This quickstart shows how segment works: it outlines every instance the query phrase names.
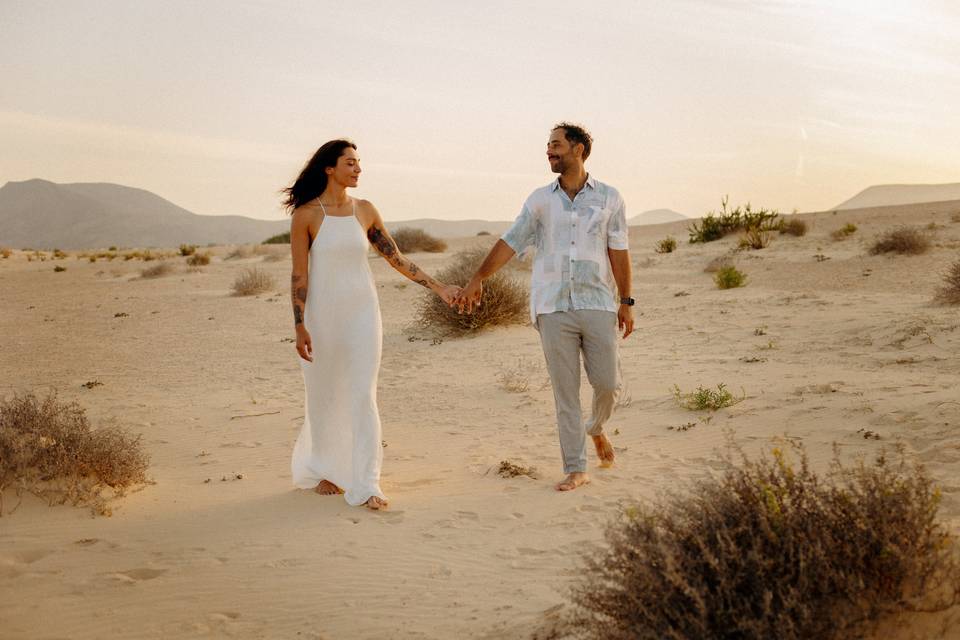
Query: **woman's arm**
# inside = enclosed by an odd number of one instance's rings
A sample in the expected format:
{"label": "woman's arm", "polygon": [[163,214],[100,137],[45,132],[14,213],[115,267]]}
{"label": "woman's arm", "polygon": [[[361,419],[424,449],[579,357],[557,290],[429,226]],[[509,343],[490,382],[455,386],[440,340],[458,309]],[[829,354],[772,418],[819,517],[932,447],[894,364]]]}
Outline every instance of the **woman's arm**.
{"label": "woman's arm", "polygon": [[303,359],[312,362],[312,340],[303,323],[303,318],[308,286],[308,259],[310,246],[309,227],[310,212],[303,207],[294,211],[291,223],[291,248],[292,260],[291,283],[291,298],[295,328],[297,335],[297,351]]}
{"label": "woman's arm", "polygon": [[432,291],[442,298],[450,305],[459,291],[459,287],[443,284],[433,278],[400,252],[395,242],[385,227],[379,213],[371,203],[364,201],[364,208],[368,208],[370,224],[367,228],[367,238],[376,251],[397,271],[411,280]]}

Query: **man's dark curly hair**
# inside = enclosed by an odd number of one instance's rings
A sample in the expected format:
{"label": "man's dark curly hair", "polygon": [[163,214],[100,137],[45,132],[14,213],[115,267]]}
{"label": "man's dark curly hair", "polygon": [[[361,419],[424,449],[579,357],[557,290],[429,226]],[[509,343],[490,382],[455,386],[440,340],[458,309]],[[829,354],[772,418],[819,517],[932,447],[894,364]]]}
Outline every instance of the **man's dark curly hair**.
{"label": "man's dark curly hair", "polygon": [[551,131],[559,129],[564,129],[566,140],[572,144],[581,143],[584,147],[582,157],[583,161],[589,157],[592,146],[592,136],[585,128],[579,125],[563,121],[554,126]]}

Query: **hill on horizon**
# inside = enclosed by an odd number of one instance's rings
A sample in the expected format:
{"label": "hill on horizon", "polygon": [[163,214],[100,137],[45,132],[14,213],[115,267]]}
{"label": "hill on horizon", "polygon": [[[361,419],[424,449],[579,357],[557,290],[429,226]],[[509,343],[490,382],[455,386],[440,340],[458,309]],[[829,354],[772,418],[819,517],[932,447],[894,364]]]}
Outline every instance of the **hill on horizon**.
{"label": "hill on horizon", "polygon": [[628,226],[633,226],[659,224],[689,219],[689,217],[673,210],[664,208],[649,210],[641,213],[628,219]]}
{"label": "hill on horizon", "polygon": [[947,183],[943,184],[900,184],[876,185],[868,187],[851,198],[828,210],[841,210],[922,203],[960,200],[960,183]]}
{"label": "hill on horizon", "polygon": [[19,182],[9,182],[0,189],[0,245],[15,247],[77,249],[103,248],[112,245],[130,247],[175,247],[181,244],[238,243],[259,242],[289,228],[289,221],[258,220],[243,216],[204,216],[193,213],[149,191],[110,183],[83,183],[59,184],[40,179]]}

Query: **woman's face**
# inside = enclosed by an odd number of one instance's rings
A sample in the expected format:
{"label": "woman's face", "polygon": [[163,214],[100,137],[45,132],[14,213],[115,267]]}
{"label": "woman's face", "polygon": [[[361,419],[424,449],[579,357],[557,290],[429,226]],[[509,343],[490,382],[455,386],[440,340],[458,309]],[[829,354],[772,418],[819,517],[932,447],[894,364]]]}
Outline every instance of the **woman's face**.
{"label": "woman's face", "polygon": [[358,157],[356,150],[350,147],[346,147],[339,158],[335,167],[330,167],[326,168],[329,179],[345,187],[356,187],[358,184],[358,179],[361,172],[359,155]]}

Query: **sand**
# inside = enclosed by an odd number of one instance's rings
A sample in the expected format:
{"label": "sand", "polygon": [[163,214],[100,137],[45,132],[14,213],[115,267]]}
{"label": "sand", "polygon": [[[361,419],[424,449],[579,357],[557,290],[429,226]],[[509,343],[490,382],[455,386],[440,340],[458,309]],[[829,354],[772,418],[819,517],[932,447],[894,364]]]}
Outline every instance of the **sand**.
{"label": "sand", "polygon": [[[737,254],[736,262],[749,278],[746,288],[720,291],[702,268],[737,244],[733,237],[705,245],[688,245],[684,222],[631,229],[638,328],[621,349],[630,398],[607,427],[619,457],[613,469],[598,469],[591,450],[592,484],[569,494],[552,490],[562,474],[552,401],[536,332],[529,326],[504,327],[465,339],[438,338],[415,323],[414,307],[423,291],[372,256],[385,323],[380,405],[386,445],[382,481],[391,509],[378,514],[290,487],[289,456],[302,419],[303,386],[293,346],[287,259],[266,263],[260,255],[225,261],[229,248],[214,248],[215,260],[198,272],[187,272],[179,257],[172,275],[140,280],[141,262],[32,261],[20,250],[0,263],[0,393],[58,391],[62,399],[80,401],[95,424],[116,422],[143,436],[154,483],[115,502],[113,517],[92,517],[88,509],[48,505],[28,495],[15,514],[0,518],[0,609],[4,638],[544,638],[580,568],[580,554],[600,544],[605,523],[624,500],[654,498],[718,467],[726,426],[753,455],[787,438],[805,443],[816,468],[826,468],[834,443],[848,460],[898,442],[925,465],[943,491],[942,520],[960,533],[960,312],[930,303],[942,271],[960,256],[960,224],[950,219],[960,208],[954,203],[802,215],[811,229],[802,239],[779,235],[767,249]],[[935,248],[921,256],[868,256],[865,248],[877,233],[900,224],[934,224]],[[957,638],[960,610],[889,621],[883,638]],[[669,391],[721,383],[746,399],[733,407],[712,413],[680,409]],[[276,276],[276,290],[253,297],[231,297],[229,287],[240,270],[258,265]],[[455,250],[484,240],[464,237],[443,254],[414,254],[415,262],[435,273]],[[502,459],[537,467],[541,478],[500,478],[495,471]],[[653,243],[671,233],[681,241],[675,254],[655,254]],[[860,227],[848,240],[832,241],[828,234],[849,221]],[[522,393],[506,389],[505,373],[529,383]]]}

